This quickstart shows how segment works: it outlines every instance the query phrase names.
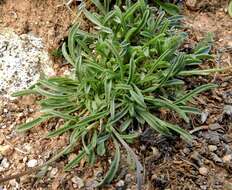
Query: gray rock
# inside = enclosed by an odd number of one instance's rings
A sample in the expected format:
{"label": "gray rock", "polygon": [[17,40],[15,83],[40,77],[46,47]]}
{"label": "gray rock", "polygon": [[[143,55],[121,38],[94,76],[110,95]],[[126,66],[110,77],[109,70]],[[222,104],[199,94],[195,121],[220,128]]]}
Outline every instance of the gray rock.
{"label": "gray rock", "polygon": [[8,28],[1,28],[0,31],[0,96],[11,98],[11,94],[17,91],[22,90],[28,87],[37,82],[40,77],[41,73],[45,73],[47,75],[53,75],[54,72],[51,66],[52,63],[47,52],[44,50],[42,40],[30,34],[24,34],[19,36],[10,29]]}
{"label": "gray rock", "polygon": [[216,164],[219,164],[223,162],[221,158],[219,157],[218,156],[218,155],[214,153],[210,153],[210,157],[212,161],[213,160]]}
{"label": "gray rock", "polygon": [[222,97],[223,95],[224,102],[227,104],[232,104],[232,91],[226,91],[228,92],[223,92]]}
{"label": "gray rock", "polygon": [[220,139],[219,134],[215,131],[209,131],[205,133],[203,133],[203,137],[206,139],[208,144],[214,145],[218,145],[220,143]]}

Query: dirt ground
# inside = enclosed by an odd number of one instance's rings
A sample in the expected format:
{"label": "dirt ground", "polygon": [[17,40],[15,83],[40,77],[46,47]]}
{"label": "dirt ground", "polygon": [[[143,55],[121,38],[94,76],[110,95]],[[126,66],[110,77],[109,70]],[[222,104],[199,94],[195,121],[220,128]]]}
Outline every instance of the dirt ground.
{"label": "dirt ground", "polygon": [[46,42],[47,48],[50,49],[56,48],[67,34],[68,29],[74,20],[75,18],[75,13],[73,10],[69,9],[65,5],[63,0],[45,0],[47,1],[41,0],[0,0],[0,24],[13,28],[18,34],[22,34],[26,33],[31,32],[43,38],[44,42]]}
{"label": "dirt ground", "polygon": [[[156,134],[149,130],[144,131],[141,137],[134,147],[135,152],[139,155],[145,168],[145,182],[144,189],[149,190],[232,190],[232,71],[228,70],[222,73],[218,73],[205,77],[197,77],[189,79],[189,85],[195,85],[211,82],[217,83],[219,87],[196,98],[193,103],[203,110],[201,117],[193,117],[191,126],[183,125],[186,129],[190,130],[194,138],[192,144],[187,144],[178,139],[169,139]],[[9,102],[2,102],[2,107],[0,111],[0,148],[5,147],[4,154],[0,159],[8,167],[0,169],[0,177],[14,174],[28,169],[28,162],[36,159],[38,165],[43,163],[50,158],[56,151],[65,146],[68,141],[68,137],[64,136],[52,139],[44,138],[45,134],[54,126],[59,125],[60,121],[51,121],[34,128],[30,132],[23,134],[16,134],[14,130],[17,125],[30,120],[38,114],[38,108],[35,103],[37,98],[31,96]],[[33,32],[43,38],[49,50],[58,47],[66,36],[69,27],[75,18],[75,14],[66,7],[61,0],[6,0],[0,2],[0,24],[14,28],[19,33]],[[203,0],[196,4],[192,1],[187,1],[183,5],[184,23],[191,40],[185,46],[190,46],[200,40],[209,32],[213,32],[215,41],[213,47],[214,60],[205,62],[203,68],[216,67],[227,67],[232,65],[232,21],[227,12],[228,1],[224,0],[217,1]],[[67,157],[62,157],[53,165],[36,175],[24,176],[19,179],[12,180],[4,184],[0,185],[0,189],[21,189],[26,190],[35,189],[39,190],[50,189],[54,190],[59,189],[93,189],[96,178],[100,178],[107,169],[108,158],[104,158],[92,167],[87,167],[84,162],[77,168],[70,172],[63,172],[63,166],[76,155],[72,154]],[[135,189],[135,175],[128,167],[126,163],[122,162],[119,175],[114,184],[101,189],[131,190]],[[59,64],[55,61],[54,66],[59,70]]]}

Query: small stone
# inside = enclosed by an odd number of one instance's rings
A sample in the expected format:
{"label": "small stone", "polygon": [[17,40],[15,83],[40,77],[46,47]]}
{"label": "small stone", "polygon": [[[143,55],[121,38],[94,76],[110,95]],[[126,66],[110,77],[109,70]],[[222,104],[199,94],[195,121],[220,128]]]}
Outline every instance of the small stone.
{"label": "small stone", "polygon": [[9,168],[10,164],[7,159],[8,158],[3,158],[3,160],[1,162],[2,167],[6,169]]}
{"label": "small stone", "polygon": [[23,159],[23,163],[26,163],[28,159],[26,155]]}
{"label": "small stone", "polygon": [[19,183],[14,179],[12,180],[10,180],[9,183],[12,187],[15,187],[12,189],[19,189]]}
{"label": "small stone", "polygon": [[191,151],[189,148],[184,148],[183,151],[184,154],[188,155]]}
{"label": "small stone", "polygon": [[203,164],[202,157],[197,151],[195,151],[191,154],[190,158],[199,166],[201,166]]}
{"label": "small stone", "polygon": [[206,122],[209,115],[209,112],[207,111],[203,112],[201,114],[201,122],[202,124]]}
{"label": "small stone", "polygon": [[225,105],[224,110],[224,114],[229,115],[227,116],[232,116],[232,105]]}
{"label": "small stone", "polygon": [[72,178],[71,181],[78,186],[79,189],[83,187],[84,187],[84,183],[82,179],[76,176]]}
{"label": "small stone", "polygon": [[26,151],[26,152],[30,153],[32,149],[32,147],[29,143],[25,143],[23,147]]}
{"label": "small stone", "polygon": [[124,187],[125,183],[123,180],[121,180],[116,183],[116,187]]}
{"label": "small stone", "polygon": [[132,178],[131,174],[126,174],[125,179],[126,184],[127,183],[131,183],[132,179]]}
{"label": "small stone", "polygon": [[207,141],[208,144],[213,145],[217,145],[221,142],[220,141],[219,135],[220,137],[219,133],[218,133],[214,131],[211,131],[204,133],[203,136]]}
{"label": "small stone", "polygon": [[159,148],[153,147],[151,147],[153,155],[152,155],[154,159],[154,160],[158,160],[160,158],[161,154],[158,149]]}
{"label": "small stone", "polygon": [[27,166],[31,168],[36,166],[38,163],[38,161],[34,159],[31,159],[33,160],[29,160],[27,163]]}
{"label": "small stone", "polygon": [[13,151],[9,145],[0,145],[0,154],[2,154],[4,156],[10,155],[12,152]]}
{"label": "small stone", "polygon": [[228,163],[231,162],[232,158],[232,155],[226,155],[222,158],[224,163]]}
{"label": "small stone", "polygon": [[199,173],[202,175],[206,176],[208,173],[208,169],[205,167],[200,167],[199,169]]}
{"label": "small stone", "polygon": [[57,168],[52,168],[50,175],[52,177],[53,177],[57,174],[58,170]]}
{"label": "small stone", "polygon": [[213,145],[209,145],[208,148],[210,152],[213,152],[217,150],[217,146]]}
{"label": "small stone", "polygon": [[197,0],[186,0],[186,5],[188,8],[189,9],[195,11],[193,10],[197,10]]}
{"label": "small stone", "polygon": [[219,164],[223,162],[221,158],[216,154],[212,152],[210,154],[211,161],[212,160],[217,164]]}

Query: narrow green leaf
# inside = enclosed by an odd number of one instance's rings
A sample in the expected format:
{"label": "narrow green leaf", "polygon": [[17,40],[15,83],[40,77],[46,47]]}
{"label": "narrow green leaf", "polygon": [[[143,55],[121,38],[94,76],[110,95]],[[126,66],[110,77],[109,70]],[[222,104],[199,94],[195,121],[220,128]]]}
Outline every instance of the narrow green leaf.
{"label": "narrow green leaf", "polygon": [[97,145],[97,154],[100,156],[102,156],[106,153],[105,142],[104,141],[100,143]]}
{"label": "narrow green leaf", "polygon": [[31,121],[21,125],[16,128],[16,131],[19,132],[23,132],[32,128],[35,126],[36,126],[47,120],[52,116],[49,115],[45,115],[41,116]]}
{"label": "narrow green leaf", "polygon": [[62,48],[62,53],[65,58],[68,62],[69,63],[73,66],[75,66],[75,63],[71,57],[68,53],[66,47],[66,43],[63,43]]}
{"label": "narrow green leaf", "polygon": [[178,6],[175,5],[171,3],[164,3],[159,0],[155,0],[155,2],[161,6],[168,14],[173,15],[179,15],[180,11],[178,7]]}
{"label": "narrow green leaf", "polygon": [[29,90],[23,90],[16,92],[11,95],[14,97],[24,96],[27,95],[36,94],[36,91],[32,89],[27,89]]}
{"label": "narrow green leaf", "polygon": [[102,14],[105,15],[106,13],[106,9],[105,8],[99,0],[92,0],[92,1],[94,4],[99,10],[99,12],[100,10]]}
{"label": "narrow green leaf", "polygon": [[230,0],[228,8],[228,12],[231,17],[232,17],[232,0]]}
{"label": "narrow green leaf", "polygon": [[129,74],[127,82],[127,84],[130,84],[131,81],[133,81],[134,74],[135,72],[136,66],[134,58],[135,57],[135,53],[133,53],[130,59],[129,66]]}
{"label": "narrow green leaf", "polygon": [[130,94],[132,99],[141,106],[145,108],[147,107],[144,101],[144,100],[143,96],[138,95],[135,91],[131,90],[130,89]]}
{"label": "narrow green leaf", "polygon": [[183,96],[179,99],[174,102],[176,104],[178,104],[186,102],[191,99],[191,98],[204,91],[206,91],[217,87],[217,85],[215,84],[206,84],[201,86],[200,86],[191,91],[185,95]]}
{"label": "narrow green leaf", "polygon": [[115,156],[111,164],[109,169],[104,178],[98,185],[98,186],[102,186],[104,184],[108,184],[112,181],[115,176],[119,166],[120,158],[120,149],[118,144],[115,140],[114,142],[116,150],[115,151]]}
{"label": "narrow green leaf", "polygon": [[189,119],[185,113],[185,112],[180,109],[179,107],[169,100],[166,99],[164,100],[156,98],[151,98],[147,97],[144,99],[153,105],[160,107],[167,108],[172,110],[176,112],[188,123],[189,123]]}
{"label": "narrow green leaf", "polygon": [[69,171],[73,168],[77,166],[84,157],[85,155],[86,154],[84,150],[83,150],[81,151],[80,151],[78,155],[66,165],[64,169],[65,171]]}

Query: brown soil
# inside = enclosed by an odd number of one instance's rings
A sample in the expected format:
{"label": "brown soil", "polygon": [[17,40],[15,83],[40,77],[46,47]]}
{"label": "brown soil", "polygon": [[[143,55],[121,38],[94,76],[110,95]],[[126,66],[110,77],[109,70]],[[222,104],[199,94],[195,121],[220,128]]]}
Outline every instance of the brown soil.
{"label": "brown soil", "polygon": [[[203,110],[202,117],[206,119],[195,117],[192,120],[192,126],[183,125],[191,131],[194,126],[197,131],[192,131],[194,139],[192,144],[187,144],[180,140],[161,137],[149,130],[144,132],[135,148],[136,153],[140,156],[141,160],[145,167],[145,182],[144,189],[149,190],[219,190],[228,190],[232,189],[232,160],[229,155],[232,155],[232,132],[231,128],[232,116],[225,111],[225,107],[232,105],[232,72],[230,70],[223,73],[217,73],[211,76],[190,79],[191,85],[196,85],[199,83],[216,82],[220,87],[211,92],[205,93],[195,100],[195,104]],[[16,100],[10,103],[5,104],[0,111],[0,131],[2,136],[0,138],[0,145],[4,146],[8,145],[11,147],[6,151],[5,156],[10,164],[9,168],[5,172],[0,174],[6,176],[25,170],[27,161],[31,159],[39,160],[39,164],[43,163],[50,158],[59,148],[64,147],[68,140],[66,136],[53,139],[43,139],[44,135],[51,129],[57,126],[61,121],[51,121],[45,124],[46,128],[42,126],[37,127],[25,134],[19,135],[15,133],[14,128],[18,124],[35,117],[37,113],[37,108],[35,105],[36,97],[30,96],[20,100]],[[12,27],[20,33],[31,31],[37,34],[43,38],[49,48],[59,46],[60,42],[67,34],[67,30],[75,17],[65,6],[61,6],[63,1],[47,0],[48,1],[37,0],[5,0],[5,3],[0,4],[0,13],[3,24]],[[219,1],[210,1],[204,0],[196,7],[184,8],[186,30],[189,34],[191,43],[198,42],[208,32],[212,32],[216,35],[213,50],[215,57],[215,61],[206,62],[202,67],[223,66],[231,66],[232,60],[232,22],[226,11],[228,1],[223,0]],[[70,172],[63,172],[63,166],[75,155],[71,154],[70,156],[62,158],[37,178],[32,175],[23,177],[3,184],[7,189],[14,189],[18,186],[22,189],[50,189],[54,190],[59,189],[92,189],[91,186],[95,183],[94,179],[107,169],[107,158],[103,161],[98,163],[93,167],[86,167],[83,163],[77,168]],[[114,184],[104,188],[102,189],[135,189],[135,178],[133,172],[122,162],[120,173]],[[75,176],[81,177],[86,186],[82,188],[77,187],[82,183],[74,180]],[[120,188],[115,185],[121,179],[126,185]],[[212,146],[216,146],[216,150],[212,150]]]}
{"label": "brown soil", "polygon": [[75,16],[75,11],[67,8],[65,5],[63,0],[11,0],[0,0],[0,24],[13,28],[17,33],[22,34],[26,33],[31,32],[43,38],[46,43],[47,48],[52,49],[56,47],[67,34],[68,29],[74,20]]}

